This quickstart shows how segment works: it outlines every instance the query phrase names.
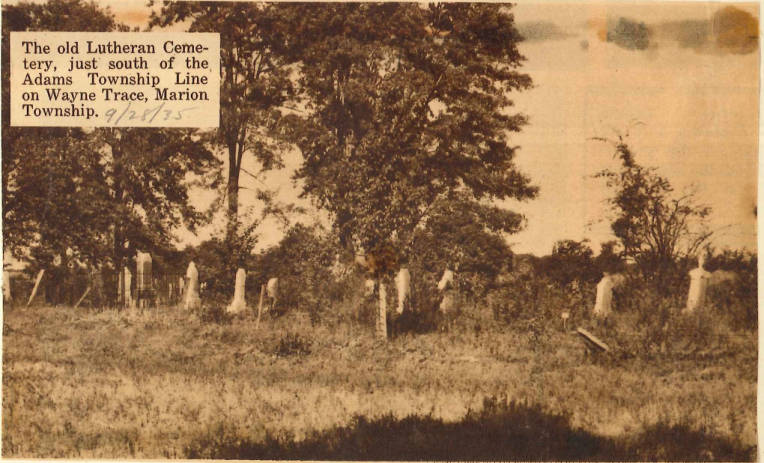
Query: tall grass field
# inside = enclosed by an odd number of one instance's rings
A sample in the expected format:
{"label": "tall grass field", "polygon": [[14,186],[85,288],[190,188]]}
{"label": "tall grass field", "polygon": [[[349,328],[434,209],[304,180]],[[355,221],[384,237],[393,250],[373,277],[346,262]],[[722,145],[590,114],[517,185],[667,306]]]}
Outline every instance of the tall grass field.
{"label": "tall grass field", "polygon": [[[43,306],[5,307],[3,316],[3,389],[2,452],[5,457],[50,458],[182,458],[428,460],[755,460],[757,337],[755,331],[730,330],[707,313],[672,319],[655,333],[631,313],[617,313],[606,323],[573,319],[565,327],[555,319],[498,323],[488,307],[464,308],[459,315],[424,333],[404,332],[385,343],[374,340],[372,325],[338,311],[317,321],[301,311],[266,316],[258,323],[253,312],[237,318],[186,312],[175,307],[123,311]],[[589,353],[574,329],[583,325],[610,345],[607,353]]]}

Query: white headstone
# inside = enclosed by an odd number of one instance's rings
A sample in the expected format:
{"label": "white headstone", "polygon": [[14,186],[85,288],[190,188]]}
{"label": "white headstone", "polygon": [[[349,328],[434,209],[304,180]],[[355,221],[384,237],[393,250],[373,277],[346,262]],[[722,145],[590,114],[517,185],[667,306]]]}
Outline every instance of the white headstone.
{"label": "white headstone", "polygon": [[449,312],[453,310],[455,305],[454,299],[454,295],[448,292],[443,295],[439,308],[441,312],[445,313]]}
{"label": "white headstone", "polygon": [[184,308],[187,310],[197,309],[201,306],[201,302],[199,294],[199,274],[193,261],[189,263],[186,275],[188,282],[185,295],[184,304]]}
{"label": "white headstone", "polygon": [[11,288],[10,283],[11,278],[10,277],[10,273],[7,271],[3,271],[3,300],[7,302],[12,300]]}
{"label": "white headstone", "polygon": [[708,285],[711,274],[704,269],[703,267],[705,259],[702,255],[698,260],[698,267],[689,272],[690,280],[690,284],[686,307],[684,312],[691,313],[697,308],[702,306],[705,302]]}
{"label": "white headstone", "polygon": [[279,283],[279,279],[276,277],[272,277],[267,281],[266,288],[266,294],[269,300],[269,310],[273,310],[278,300],[278,296],[279,288],[278,290]]}
{"label": "white headstone", "polygon": [[233,299],[227,310],[230,313],[240,313],[246,309],[245,291],[246,277],[246,273],[243,268],[239,268],[236,273],[235,284],[235,289]]}
{"label": "white headstone", "polygon": [[410,298],[410,280],[411,278],[409,270],[406,268],[401,268],[398,273],[395,280],[396,284],[397,293],[398,299],[398,304],[396,312],[399,314],[403,314],[404,307],[406,300]]}
{"label": "white headstone", "polygon": [[443,293],[442,299],[439,307],[440,311],[444,313],[452,311],[455,305],[455,300],[453,292],[454,288],[454,273],[451,269],[446,269],[443,274],[442,277],[437,286],[438,290]]}
{"label": "white headstone", "polygon": [[150,290],[152,287],[152,259],[150,253],[144,253],[139,251],[136,258],[137,268],[137,279],[136,286],[139,293],[145,290]]}
{"label": "white headstone", "polygon": [[443,274],[442,277],[437,286],[438,290],[443,291],[453,286],[454,278],[454,274],[452,270],[446,269]]}
{"label": "white headstone", "polygon": [[131,290],[132,280],[132,275],[130,270],[128,267],[124,267],[124,299],[125,307],[132,307],[133,302]]}
{"label": "white headstone", "polygon": [[605,274],[596,287],[597,290],[595,304],[593,311],[594,316],[605,317],[609,316],[612,311],[612,296],[614,285],[615,287],[614,281],[610,274]]}

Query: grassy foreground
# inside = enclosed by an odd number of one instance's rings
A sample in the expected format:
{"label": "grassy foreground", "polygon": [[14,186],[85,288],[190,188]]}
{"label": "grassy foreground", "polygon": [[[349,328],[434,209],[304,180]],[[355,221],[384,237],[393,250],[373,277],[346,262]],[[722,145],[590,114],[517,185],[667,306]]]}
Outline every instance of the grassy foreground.
{"label": "grassy foreground", "polygon": [[3,405],[2,450],[4,457],[176,458],[460,459],[755,460],[756,428],[756,333],[746,333],[652,357],[620,355],[589,357],[579,339],[557,326],[540,329],[498,325],[484,309],[463,313],[448,331],[402,336],[384,344],[374,342],[371,327],[339,318],[312,324],[307,314],[291,313],[278,318],[265,317],[258,328],[251,315],[220,325],[170,307],[140,312],[43,307],[5,308],[3,330]]}

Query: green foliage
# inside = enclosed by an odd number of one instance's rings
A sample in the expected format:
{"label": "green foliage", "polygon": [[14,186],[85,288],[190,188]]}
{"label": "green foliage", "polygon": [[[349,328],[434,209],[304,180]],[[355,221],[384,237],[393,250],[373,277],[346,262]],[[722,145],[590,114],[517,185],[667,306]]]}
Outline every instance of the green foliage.
{"label": "green foliage", "polygon": [[97,177],[91,182],[93,175],[99,172],[98,160],[83,131],[78,128],[10,127],[10,32],[43,30],[58,31],[112,31],[117,25],[112,14],[95,5],[78,0],[54,0],[43,4],[23,2],[15,5],[3,4],[2,13],[2,168],[3,236],[4,248],[11,250],[18,258],[28,246],[39,246],[42,241],[50,244],[49,254],[65,250],[68,244],[60,243],[66,236],[77,242],[73,248],[78,249],[85,243],[99,243],[89,221],[107,211],[100,202],[93,203],[90,187],[97,185]]}
{"label": "green foliage", "polygon": [[210,304],[203,304],[201,308],[198,311],[199,320],[205,323],[213,323],[221,325],[227,325],[231,323],[233,319],[232,315],[226,311],[226,305],[216,301]]}
{"label": "green foliage", "polygon": [[333,302],[342,300],[346,297],[347,285],[340,283],[332,272],[336,254],[339,249],[332,236],[317,226],[309,227],[298,223],[288,230],[285,236],[278,245],[264,252],[257,260],[256,271],[253,275],[258,287],[272,277],[279,277],[279,310],[298,309],[309,312],[313,320],[317,321],[332,306]]}
{"label": "green foliage", "polygon": [[753,330],[757,329],[758,323],[758,260],[756,252],[746,251],[735,251],[727,249],[722,252],[714,255],[707,260],[705,267],[710,272],[716,271],[731,272],[732,279],[710,287],[708,297],[717,312],[723,314],[728,317],[730,323],[736,328]]}
{"label": "green foliage", "polygon": [[571,326],[579,320],[588,318],[588,313],[594,300],[594,285],[590,283],[572,283],[567,286],[560,286],[556,281],[537,276],[522,276],[508,282],[490,293],[488,297],[488,304],[496,320],[509,324],[537,319],[546,324],[559,324],[562,312],[568,312],[570,317],[568,322]]}
{"label": "green foliage", "polygon": [[593,252],[588,244],[588,240],[579,241],[571,240],[561,240],[556,242],[551,255],[542,257],[537,266],[537,272],[555,282],[560,287],[568,286],[574,281],[586,282],[590,283],[596,281],[600,275],[593,258]]}
{"label": "green foliage", "polygon": [[[476,203],[463,196],[450,200],[441,200],[432,206],[430,215],[424,225],[415,231],[410,248],[410,258],[408,264],[417,296],[427,297],[427,293],[432,293],[445,269],[449,268],[457,272],[456,283],[461,294],[472,300],[483,301],[489,290],[494,287],[499,273],[508,267],[512,254],[502,234],[516,232],[522,224],[522,216],[496,207]],[[424,309],[433,304],[418,297],[413,301]]]}
{"label": "green foliage", "polygon": [[[187,176],[206,180],[200,183],[215,186],[218,163],[211,152],[204,147],[204,139],[193,130],[99,128],[87,133],[79,129],[9,127],[7,99],[3,98],[3,203],[4,243],[18,257],[34,255],[42,266],[71,247],[80,260],[92,265],[106,264],[112,268],[128,265],[136,250],[152,251],[169,248],[172,229],[183,223],[192,228],[206,218],[189,204]],[[8,96],[9,75],[8,38],[10,31],[41,30],[107,31],[126,28],[117,24],[109,11],[100,9],[96,4],[73,0],[56,0],[41,4],[3,5],[3,95]]]}
{"label": "green foliage", "polygon": [[508,115],[509,92],[530,87],[530,77],[515,70],[523,60],[515,45],[520,39],[506,5],[468,4],[440,4],[426,7],[406,3],[298,5],[299,33],[310,39],[300,52],[301,86],[308,112],[305,116],[294,115],[294,139],[305,159],[296,176],[304,182],[304,191],[323,209],[331,213],[335,230],[343,244],[368,251],[389,243],[403,252],[417,226],[425,221],[434,202],[460,191],[470,200],[534,197],[536,190],[512,163],[517,148],[510,145],[508,133],[520,130],[526,121],[523,115]]}
{"label": "green foliage", "polygon": [[623,248],[623,255],[635,261],[645,279],[650,282],[663,294],[667,294],[683,276],[678,266],[680,259],[694,255],[711,235],[705,225],[705,220],[711,211],[710,207],[697,203],[694,192],[676,195],[669,180],[659,175],[655,168],[647,168],[636,163],[633,153],[623,138],[619,137],[617,141],[599,138],[597,140],[609,142],[615,146],[615,154],[621,161],[621,169],[617,171],[606,169],[599,172],[595,177],[603,178],[613,194],[609,201],[614,218],[611,227]]}
{"label": "green foliage", "polygon": [[594,265],[599,272],[619,273],[626,271],[626,265],[622,256],[621,253],[616,251],[618,244],[614,239],[600,244],[601,246],[600,253],[594,258]]}
{"label": "green foliage", "polygon": [[289,15],[290,8],[276,4],[241,2],[224,3],[214,2],[165,2],[159,12],[153,12],[150,25],[163,27],[179,23],[188,24],[188,32],[214,32],[220,34],[221,71],[220,106],[220,125],[213,135],[213,142],[224,149],[228,155],[227,212],[227,239],[235,239],[239,224],[239,183],[244,155],[253,155],[261,168],[259,173],[245,172],[256,177],[266,171],[284,166],[281,155],[285,147],[280,135],[281,108],[293,95],[290,64],[294,62],[287,50],[294,42],[294,29]]}
{"label": "green foliage", "polygon": [[274,351],[274,355],[282,357],[310,355],[311,349],[312,342],[304,337],[301,336],[297,333],[287,333],[279,342]]}
{"label": "green foliage", "polygon": [[[205,292],[201,295],[204,300],[224,305],[230,302],[230,298],[234,291],[236,273],[239,268],[243,268],[249,273],[255,267],[255,260],[252,254],[258,238],[255,230],[258,224],[256,223],[248,227],[240,227],[235,235],[229,235],[227,240],[215,238],[205,241],[194,247],[187,247],[183,254],[186,259],[193,260],[199,272],[200,283],[206,283]],[[257,287],[248,285],[250,298],[257,292],[252,289]]]}

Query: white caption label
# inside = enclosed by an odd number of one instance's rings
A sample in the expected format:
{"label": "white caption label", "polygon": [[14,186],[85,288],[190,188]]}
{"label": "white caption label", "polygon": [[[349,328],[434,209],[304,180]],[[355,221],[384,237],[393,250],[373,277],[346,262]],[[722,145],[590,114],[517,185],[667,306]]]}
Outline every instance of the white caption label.
{"label": "white caption label", "polygon": [[128,32],[101,33],[77,32],[11,32],[11,126],[145,127],[219,127],[220,41],[218,33],[150,33]]}

